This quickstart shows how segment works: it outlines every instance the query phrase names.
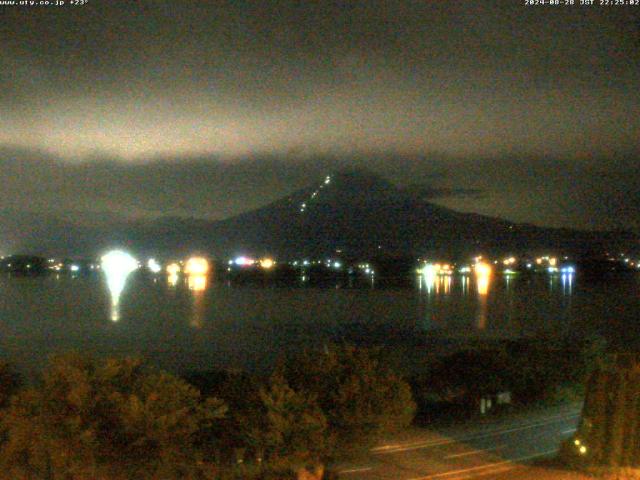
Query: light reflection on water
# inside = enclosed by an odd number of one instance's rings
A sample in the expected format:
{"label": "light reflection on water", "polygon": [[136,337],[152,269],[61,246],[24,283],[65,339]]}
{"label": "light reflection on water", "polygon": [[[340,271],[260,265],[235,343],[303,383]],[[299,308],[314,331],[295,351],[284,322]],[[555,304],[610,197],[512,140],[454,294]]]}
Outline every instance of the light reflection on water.
{"label": "light reflection on water", "polygon": [[563,273],[561,277],[563,294],[570,295],[571,295],[572,291],[573,283],[573,279],[574,275],[570,273]]}
{"label": "light reflection on water", "polygon": [[202,328],[205,318],[206,311],[205,298],[204,294],[209,280],[205,274],[193,274],[187,276],[187,285],[193,296],[193,308],[189,323],[193,328]]}
{"label": "light reflection on water", "polygon": [[176,273],[169,273],[167,277],[167,281],[169,286],[172,287],[176,287],[178,283],[179,279],[179,275]]}
{"label": "light reflection on water", "polygon": [[438,276],[429,283],[416,275],[416,288],[339,288],[238,286],[215,278],[159,277],[157,282],[139,271],[110,282],[102,275],[74,278],[66,276],[25,279],[0,277],[0,353],[41,361],[55,349],[85,349],[100,354],[140,354],[166,366],[197,367],[224,364],[235,366],[256,365],[274,358],[283,350],[344,338],[340,333],[345,326],[356,325],[354,333],[374,342],[385,343],[389,337],[388,332],[409,332],[416,342],[422,339],[511,338],[546,332],[561,334],[571,331],[593,331],[610,336],[612,341],[640,345],[640,332],[637,328],[637,313],[640,309],[640,276],[632,276],[608,282],[590,283],[578,275],[556,275],[554,280],[544,275],[515,275],[509,279],[495,273],[488,279],[457,275]]}
{"label": "light reflection on water", "polygon": [[[112,250],[101,257],[101,268],[106,278],[107,285],[111,296],[111,320],[115,322],[120,319],[120,297],[125,287],[127,280],[131,273],[138,268],[138,262],[129,254],[120,250]],[[76,272],[79,268],[80,267],[76,267]],[[72,264],[72,272],[74,266]]]}

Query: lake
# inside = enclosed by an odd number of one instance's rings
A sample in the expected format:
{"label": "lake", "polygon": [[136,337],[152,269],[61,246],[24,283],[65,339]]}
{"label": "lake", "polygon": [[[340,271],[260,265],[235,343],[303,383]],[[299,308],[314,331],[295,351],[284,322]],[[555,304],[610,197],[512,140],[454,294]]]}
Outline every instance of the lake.
{"label": "lake", "polygon": [[95,355],[137,355],[172,371],[225,367],[261,370],[270,366],[280,353],[310,346],[317,347],[332,341],[403,346],[426,353],[440,343],[459,344],[476,339],[516,338],[540,334],[561,336],[570,333],[599,333],[609,340],[613,347],[623,349],[640,347],[640,274],[624,274],[598,281],[582,279],[580,275],[493,275],[486,285],[472,277],[457,275],[436,278],[429,286],[417,278],[414,287],[381,288],[375,284],[361,288],[265,287],[238,286],[215,278],[184,278],[148,275],[135,271],[120,286],[108,285],[102,274],[79,276],[0,277],[0,354],[26,373],[37,371],[50,353],[71,350],[89,352]]}

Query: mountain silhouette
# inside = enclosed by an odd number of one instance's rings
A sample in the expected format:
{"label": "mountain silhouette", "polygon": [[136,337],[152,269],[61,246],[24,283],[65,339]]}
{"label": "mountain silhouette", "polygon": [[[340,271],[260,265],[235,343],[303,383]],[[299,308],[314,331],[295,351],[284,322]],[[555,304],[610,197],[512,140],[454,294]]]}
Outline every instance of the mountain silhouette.
{"label": "mountain silhouette", "polygon": [[311,181],[309,186],[265,206],[221,221],[167,217],[152,221],[126,222],[113,222],[104,227],[81,228],[69,226],[62,221],[46,221],[47,230],[39,230],[39,219],[28,219],[29,228],[22,224],[22,232],[29,232],[29,241],[21,251],[60,251],[66,249],[76,254],[95,254],[108,247],[119,246],[150,254],[181,255],[197,251],[222,258],[240,254],[276,256],[280,258],[322,257],[339,255],[345,258],[363,259],[373,256],[403,256],[438,255],[450,258],[479,253],[529,253],[545,249],[576,254],[598,254],[637,245],[638,237],[628,232],[603,232],[548,228],[510,222],[502,219],[452,210],[427,201],[418,188],[402,189],[365,169],[339,171]]}
{"label": "mountain silhouette", "polygon": [[367,170],[344,170],[316,180],[309,188],[300,190],[261,208],[212,224],[204,229],[209,239],[204,246],[209,251],[224,255],[244,253],[257,255],[268,254],[294,258],[305,256],[317,257],[339,253],[346,257],[360,258],[373,255],[406,256],[432,254],[456,256],[480,252],[525,252],[545,248],[582,253],[616,247],[621,242],[631,241],[636,237],[619,232],[588,232],[565,229],[543,228],[475,214],[458,212],[429,202],[414,193],[401,189]]}

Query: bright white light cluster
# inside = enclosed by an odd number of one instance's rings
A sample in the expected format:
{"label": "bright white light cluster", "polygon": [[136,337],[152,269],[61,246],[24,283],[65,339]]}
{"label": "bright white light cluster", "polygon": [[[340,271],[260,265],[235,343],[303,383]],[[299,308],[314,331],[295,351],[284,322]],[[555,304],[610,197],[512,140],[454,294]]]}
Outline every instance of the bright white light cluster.
{"label": "bright white light cluster", "polygon": [[109,291],[112,299],[111,316],[112,321],[118,321],[120,317],[119,306],[120,298],[121,294],[124,289],[127,279],[131,272],[135,271],[138,267],[138,263],[136,259],[126,252],[119,250],[113,250],[104,255],[101,259],[102,270],[105,274]]}

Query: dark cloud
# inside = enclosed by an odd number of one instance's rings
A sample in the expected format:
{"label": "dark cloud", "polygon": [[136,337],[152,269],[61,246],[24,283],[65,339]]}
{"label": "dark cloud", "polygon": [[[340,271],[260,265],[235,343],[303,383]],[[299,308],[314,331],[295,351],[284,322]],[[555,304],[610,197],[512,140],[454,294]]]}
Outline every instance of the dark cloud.
{"label": "dark cloud", "polygon": [[424,197],[453,208],[540,224],[586,228],[638,228],[640,99],[640,51],[637,47],[639,10],[631,8],[528,8],[517,2],[446,2],[404,1],[304,2],[100,1],[76,8],[0,8],[0,145],[13,145],[0,149],[0,204],[7,218],[44,214],[80,225],[173,215],[215,219],[227,217],[265,204],[341,167],[366,167],[403,186],[422,184]]}
{"label": "dark cloud", "polygon": [[481,198],[486,194],[483,190],[476,188],[436,187],[425,185],[417,185],[409,185],[405,190],[423,200],[430,200],[455,197],[460,198]]}
{"label": "dark cloud", "polygon": [[619,228],[639,230],[640,164],[637,156],[567,162],[555,159],[542,160],[536,157],[476,159],[472,161],[457,161],[445,156],[421,157],[390,155],[315,156],[292,153],[277,157],[258,156],[235,161],[227,161],[209,157],[183,159],[157,158],[133,163],[114,158],[71,163],[41,152],[5,148],[0,150],[0,178],[4,178],[4,187],[0,192],[0,203],[11,216],[20,216],[23,212],[51,215],[77,225],[106,224],[124,220],[147,219],[169,216],[221,219],[264,205],[296,190],[313,184],[330,172],[346,168],[366,168],[425,199],[457,209],[545,225],[585,228]]}
{"label": "dark cloud", "polygon": [[8,112],[0,141],[53,150],[65,156],[82,156],[96,149],[129,159],[156,154],[198,155],[203,153],[236,157],[301,148],[316,152],[391,151],[415,155],[438,151],[464,157],[510,152],[575,156],[577,151],[600,153],[636,147],[639,122],[640,55],[636,45],[638,12],[633,9],[571,8],[561,9],[527,8],[511,1],[446,3],[417,1],[309,2],[285,1],[266,2],[118,1],[92,1],[85,8],[3,8],[6,21],[0,29],[1,92]]}

